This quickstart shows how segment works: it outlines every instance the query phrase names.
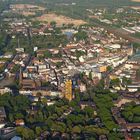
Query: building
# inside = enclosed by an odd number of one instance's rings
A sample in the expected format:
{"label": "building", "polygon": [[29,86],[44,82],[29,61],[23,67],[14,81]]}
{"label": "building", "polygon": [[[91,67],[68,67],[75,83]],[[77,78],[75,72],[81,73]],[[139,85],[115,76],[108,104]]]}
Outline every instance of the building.
{"label": "building", "polygon": [[80,92],[85,92],[86,90],[86,85],[82,83],[79,85]]}
{"label": "building", "polygon": [[24,126],[25,124],[24,120],[22,119],[17,119],[15,122],[16,126]]}
{"label": "building", "polygon": [[10,140],[21,140],[21,137],[15,136]]}
{"label": "building", "polygon": [[89,106],[95,109],[96,110],[97,109],[95,103],[88,101],[80,101],[79,103],[80,107],[82,110],[86,108],[85,107]]}
{"label": "building", "polygon": [[72,90],[72,81],[71,80],[67,80],[65,83],[65,98],[69,100],[70,101],[71,101],[73,97]]}
{"label": "building", "polygon": [[30,72],[37,72],[37,66],[27,66],[27,70]]}
{"label": "building", "polygon": [[100,135],[99,138],[99,140],[108,140],[107,136],[105,135]]}
{"label": "building", "polygon": [[100,72],[103,73],[101,72],[106,72],[107,70],[107,66],[100,66],[99,69]]}
{"label": "building", "polygon": [[31,89],[29,90],[33,89],[31,90],[41,87],[41,82],[39,80],[29,79],[23,79],[21,83],[22,90],[23,89]]}
{"label": "building", "polygon": [[0,129],[0,140],[8,140],[12,138],[16,135],[16,128],[14,127],[8,127]]}
{"label": "building", "polygon": [[0,88],[0,95],[2,95],[6,93],[12,93],[12,90],[10,88],[4,87],[6,88]]}
{"label": "building", "polygon": [[38,88],[42,87],[41,86],[41,81],[36,79],[23,79],[23,74],[20,68],[19,82],[20,85],[22,89],[26,89],[31,90]]}

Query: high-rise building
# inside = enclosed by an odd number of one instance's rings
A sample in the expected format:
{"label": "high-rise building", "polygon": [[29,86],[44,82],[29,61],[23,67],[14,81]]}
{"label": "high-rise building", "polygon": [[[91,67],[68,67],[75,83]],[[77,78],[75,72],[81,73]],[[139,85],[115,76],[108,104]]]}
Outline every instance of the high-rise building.
{"label": "high-rise building", "polygon": [[70,101],[71,101],[73,97],[72,90],[72,81],[71,80],[67,80],[65,83],[65,98],[69,100]]}

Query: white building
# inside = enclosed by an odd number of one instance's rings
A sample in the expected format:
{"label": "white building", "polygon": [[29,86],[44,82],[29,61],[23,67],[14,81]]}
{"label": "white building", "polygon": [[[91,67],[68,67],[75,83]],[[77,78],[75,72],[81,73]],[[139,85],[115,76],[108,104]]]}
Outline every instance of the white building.
{"label": "white building", "polygon": [[0,95],[2,95],[6,93],[12,93],[12,90],[10,88],[4,87],[6,88],[1,88],[0,91]]}
{"label": "white building", "polygon": [[86,85],[85,84],[81,84],[79,85],[80,91],[81,92],[85,92],[86,90]]}

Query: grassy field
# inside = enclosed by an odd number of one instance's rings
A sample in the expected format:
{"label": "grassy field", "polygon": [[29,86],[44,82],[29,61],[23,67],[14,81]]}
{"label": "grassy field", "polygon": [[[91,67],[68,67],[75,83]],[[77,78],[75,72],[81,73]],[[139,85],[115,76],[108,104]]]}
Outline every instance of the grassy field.
{"label": "grassy field", "polygon": [[140,0],[130,0],[133,2],[140,2]]}
{"label": "grassy field", "polygon": [[50,14],[45,14],[41,16],[36,18],[38,20],[43,22],[46,21],[49,23],[53,21],[54,21],[58,24],[56,25],[69,24],[73,24],[77,26],[80,25],[87,23],[82,20],[78,20],[67,17],[66,16],[58,15],[54,13],[48,13]]}

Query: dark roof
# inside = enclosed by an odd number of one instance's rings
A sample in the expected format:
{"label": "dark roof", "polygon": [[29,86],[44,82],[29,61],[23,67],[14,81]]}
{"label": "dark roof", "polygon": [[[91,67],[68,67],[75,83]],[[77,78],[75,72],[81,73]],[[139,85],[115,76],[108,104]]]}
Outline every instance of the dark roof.
{"label": "dark roof", "polygon": [[127,123],[127,126],[140,127],[140,123]]}

